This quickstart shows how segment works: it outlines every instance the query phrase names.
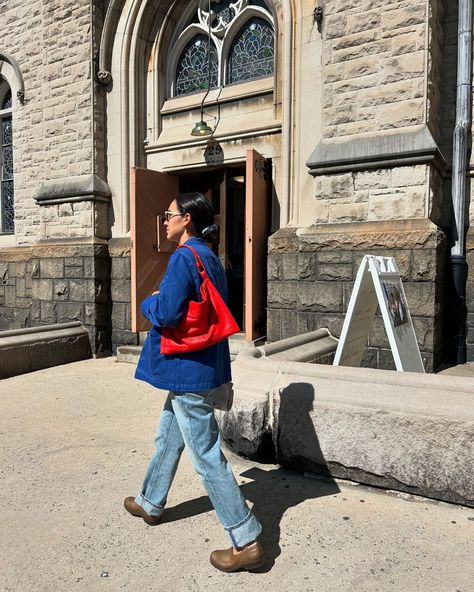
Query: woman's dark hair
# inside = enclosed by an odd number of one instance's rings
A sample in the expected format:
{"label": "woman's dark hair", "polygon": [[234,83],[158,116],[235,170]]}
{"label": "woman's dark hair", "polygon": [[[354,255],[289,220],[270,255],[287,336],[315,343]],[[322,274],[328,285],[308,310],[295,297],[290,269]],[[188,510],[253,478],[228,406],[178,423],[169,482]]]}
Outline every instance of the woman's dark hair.
{"label": "woman's dark hair", "polygon": [[213,242],[213,238],[217,232],[217,227],[214,223],[214,211],[212,206],[205,196],[198,192],[191,192],[187,193],[180,193],[176,198],[176,202],[178,210],[181,214],[189,213],[197,234],[209,242]]}

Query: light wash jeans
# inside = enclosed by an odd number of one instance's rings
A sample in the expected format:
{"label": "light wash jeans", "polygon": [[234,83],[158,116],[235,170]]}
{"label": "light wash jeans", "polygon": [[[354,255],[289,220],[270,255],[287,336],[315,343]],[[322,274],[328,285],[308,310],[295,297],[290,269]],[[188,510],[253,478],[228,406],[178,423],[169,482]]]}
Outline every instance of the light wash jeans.
{"label": "light wash jeans", "polygon": [[221,523],[229,536],[232,546],[241,547],[256,539],[262,529],[260,524],[248,507],[240,491],[230,466],[221,450],[220,436],[212,405],[206,391],[200,393],[182,392],[170,392],[166,401],[158,424],[155,441],[156,450],[147,470],[141,492],[136,498],[136,502],[150,515],[158,516],[162,513],[166,503],[169,490],[176,472],[179,460],[185,445],[195,468],[201,479]]}

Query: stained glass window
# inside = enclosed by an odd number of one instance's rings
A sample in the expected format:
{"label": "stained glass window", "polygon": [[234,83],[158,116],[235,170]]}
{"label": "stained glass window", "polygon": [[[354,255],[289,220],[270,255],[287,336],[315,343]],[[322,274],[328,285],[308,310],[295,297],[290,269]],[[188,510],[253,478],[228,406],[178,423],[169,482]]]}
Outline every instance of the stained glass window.
{"label": "stained glass window", "polygon": [[227,25],[231,22],[235,15],[235,11],[233,7],[231,7],[231,3],[235,2],[235,0],[221,0],[220,2],[212,4],[213,22],[212,20],[213,27],[217,22],[219,18],[223,23]]}
{"label": "stained glass window", "polygon": [[[273,75],[274,71],[274,39],[275,35],[272,18],[267,0],[211,0],[210,6],[206,0],[193,0],[194,12],[190,12],[187,21],[171,50],[172,55],[179,57],[177,62],[173,61],[174,71],[172,77],[174,81],[173,96],[181,96],[202,91],[229,83],[236,83]],[[196,35],[185,45],[184,50],[180,49],[176,52],[176,45],[183,49],[184,43],[182,36],[189,34],[189,27],[195,28]],[[209,77],[208,70],[208,47],[210,56],[211,71]],[[228,44],[225,38],[231,36]]]}
{"label": "stained glass window", "polygon": [[242,28],[237,35],[233,43],[229,53],[227,79],[229,83],[235,83],[243,81],[272,75],[274,70],[274,34],[273,29],[269,23],[262,19],[258,18],[251,18]]}
{"label": "stained glass window", "polygon": [[210,88],[217,87],[218,81],[218,60],[216,48],[212,42],[209,47],[210,67],[210,77],[208,73],[208,37],[202,34],[198,34],[187,45],[181,54],[176,71],[175,96],[183,95],[208,89],[208,80],[210,80]]}
{"label": "stained glass window", "polygon": [[[0,117],[0,221],[0,233],[5,233],[9,234],[14,232],[14,192],[13,173],[12,118],[8,112]],[[11,91],[8,90],[1,103],[0,109],[4,111],[11,108],[12,104],[12,98]]]}

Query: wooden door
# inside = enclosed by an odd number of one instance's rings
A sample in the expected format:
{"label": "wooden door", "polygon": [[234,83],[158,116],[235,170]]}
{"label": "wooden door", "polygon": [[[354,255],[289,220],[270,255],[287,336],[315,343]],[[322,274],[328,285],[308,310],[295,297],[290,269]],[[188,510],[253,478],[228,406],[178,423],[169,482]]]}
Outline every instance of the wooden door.
{"label": "wooden door", "polygon": [[156,290],[164,274],[170,255],[177,246],[167,240],[160,218],[178,193],[178,177],[148,169],[131,168],[131,189],[130,193],[131,205],[131,330],[135,332],[150,330],[151,324],[140,314],[140,304],[142,300]]}
{"label": "wooden door", "polygon": [[244,297],[245,339],[251,341],[266,334],[266,282],[267,242],[269,223],[269,205],[271,186],[271,174],[270,163],[255,150],[248,150],[246,161],[245,234],[245,293]]}

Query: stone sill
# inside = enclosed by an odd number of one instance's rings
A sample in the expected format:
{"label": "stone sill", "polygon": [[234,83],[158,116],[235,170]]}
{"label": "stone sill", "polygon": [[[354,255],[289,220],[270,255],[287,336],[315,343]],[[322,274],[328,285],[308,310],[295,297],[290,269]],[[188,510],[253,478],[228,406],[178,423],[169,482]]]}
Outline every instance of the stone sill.
{"label": "stone sill", "polygon": [[[264,94],[269,94],[273,92],[274,88],[274,77],[263,78],[244,83],[232,85],[214,89],[209,92],[205,100],[204,109],[223,103]],[[205,92],[173,98],[166,100],[160,112],[163,115],[168,115],[200,108],[202,101],[206,94]]]}

